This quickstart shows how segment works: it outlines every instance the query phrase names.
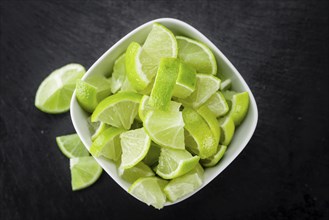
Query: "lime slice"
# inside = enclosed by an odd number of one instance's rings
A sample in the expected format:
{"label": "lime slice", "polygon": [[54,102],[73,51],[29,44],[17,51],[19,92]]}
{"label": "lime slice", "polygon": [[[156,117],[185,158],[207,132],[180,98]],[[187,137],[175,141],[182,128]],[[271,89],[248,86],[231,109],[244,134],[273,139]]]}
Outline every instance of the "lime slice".
{"label": "lime slice", "polygon": [[163,208],[164,205],[166,201],[166,197],[163,191],[163,189],[167,183],[168,182],[164,180],[157,177],[142,177],[144,178],[140,178],[133,183],[128,190],[128,192],[140,200],[148,205],[151,205],[156,208],[159,209]]}
{"label": "lime slice", "polygon": [[219,121],[221,133],[222,134],[219,142],[223,145],[224,145],[228,146],[230,143],[233,137],[235,130],[235,126],[234,122],[230,116],[226,116],[226,117],[220,119]]}
{"label": "lime slice", "polygon": [[[139,118],[143,121],[145,120],[145,115],[146,115],[148,111],[153,109],[149,104],[148,106],[149,96],[145,95],[144,95],[141,100],[138,111]],[[169,103],[169,107],[168,111],[171,112],[178,112],[182,104],[174,101],[170,101]]]}
{"label": "lime slice", "polygon": [[180,58],[186,63],[192,66],[196,69],[197,73],[202,73],[216,75],[217,71],[217,65],[216,60],[213,54],[209,48],[205,45],[197,41],[181,36],[177,36],[176,39],[177,39],[178,49],[178,57]]}
{"label": "lime slice", "polygon": [[218,145],[220,137],[220,132],[219,123],[217,120],[215,115],[211,112],[207,106],[201,106],[197,111],[199,115],[203,118],[209,127],[215,139],[216,145]]}
{"label": "lime slice", "polygon": [[71,135],[67,135],[56,137],[56,141],[58,146],[63,154],[69,158],[81,157],[85,156],[89,156],[89,154],[88,150],[87,150],[77,134],[69,134]]}
{"label": "lime slice", "polygon": [[231,100],[232,104],[229,114],[232,118],[234,122],[235,126],[239,126],[244,119],[248,111],[249,105],[249,96],[248,92],[244,92],[240,93],[234,94]]}
{"label": "lime slice", "polygon": [[156,169],[156,173],[161,177],[164,179],[172,179],[183,175],[195,168],[195,167],[200,159],[200,157],[198,156],[192,156],[188,151],[184,150],[171,149],[165,148],[161,148],[161,151],[159,159],[159,163]]}
{"label": "lime slice", "polygon": [[220,90],[222,91],[229,90],[230,89],[232,85],[230,84],[232,84],[231,79],[226,79],[221,82]]}
{"label": "lime slice", "polygon": [[185,149],[184,142],[184,124],[182,114],[182,112],[173,112],[153,111],[149,111],[145,117],[143,124],[145,129],[150,136],[153,141],[163,147],[167,147],[175,149]]}
{"label": "lime slice", "polygon": [[144,129],[145,128],[139,128],[141,129],[132,130],[124,132],[120,135],[121,141],[122,150],[121,163],[120,167],[123,169],[127,169],[132,167],[134,166],[142,160],[143,160],[147,153],[150,147],[151,141],[150,137],[147,134]]}
{"label": "lime slice", "polygon": [[215,115],[217,117],[223,116],[224,115],[229,111],[229,107],[222,93],[218,91],[216,93],[212,95],[204,105],[208,107]]}
{"label": "lime slice", "polygon": [[168,199],[172,202],[174,202],[179,199],[193,192],[201,186],[202,184],[203,175],[204,171],[201,165],[197,164],[195,168],[186,174],[172,180],[165,186],[164,191]]}
{"label": "lime slice", "polygon": [[160,155],[160,146],[156,145],[155,143],[151,142],[151,145],[147,154],[143,160],[143,162],[147,165],[152,167],[153,166],[157,163]]}
{"label": "lime slice", "polygon": [[127,78],[126,75],[125,58],[125,54],[122,54],[115,62],[113,68],[111,86],[111,91],[113,94],[119,91],[125,82]]}
{"label": "lime slice", "polygon": [[98,122],[99,124],[99,125],[96,129],[91,138],[92,142],[93,141],[103,132],[108,128],[110,127],[106,124],[102,122]]}
{"label": "lime slice", "polygon": [[151,31],[148,35],[145,41],[140,55],[140,59],[142,66],[142,71],[146,74],[148,79],[150,80],[155,77],[161,58],[168,57],[177,58],[177,44],[176,39],[172,32],[164,26],[158,23],[154,23]]}
{"label": "lime slice", "polygon": [[117,161],[119,160],[121,155],[121,151],[119,135],[123,132],[124,132],[124,129],[120,128],[110,127],[104,131],[98,135],[98,136],[93,142],[90,148],[90,152],[93,156],[98,157],[103,156],[107,158],[112,160]]}
{"label": "lime slice", "polygon": [[182,112],[185,125],[185,129],[187,130],[190,135],[187,137],[193,138],[192,145],[191,147],[191,141],[186,141],[186,147],[187,147],[194,153],[198,155],[203,159],[211,156],[216,153],[217,148],[216,139],[213,134],[205,120],[194,110],[192,108],[186,107]]}
{"label": "lime slice", "polygon": [[140,61],[140,55],[142,51],[142,50],[141,46],[137,43],[136,42],[132,42],[128,47],[126,52],[125,59],[125,65],[127,73],[127,77],[130,83],[133,87],[135,90],[140,91],[146,88],[150,81],[145,74],[142,69],[142,65]]}
{"label": "lime slice", "polygon": [[197,108],[201,106],[204,103],[219,89],[220,85],[220,79],[216,77],[211,75],[201,74],[196,74],[196,86],[195,90],[190,96],[185,99],[180,99],[178,100],[184,104],[182,105],[188,106],[192,106],[193,108]]}
{"label": "lime slice", "polygon": [[174,96],[178,98],[185,98],[189,96],[195,89],[196,83],[196,73],[195,69],[191,66],[183,63],[184,62],[181,62],[176,82],[173,93],[173,97]]}
{"label": "lime slice", "polygon": [[227,146],[223,145],[219,145],[218,148],[217,153],[214,155],[208,158],[200,160],[200,163],[205,167],[210,167],[215,166],[224,155],[225,151],[226,153]]}
{"label": "lime slice", "polygon": [[98,104],[98,103],[111,94],[111,83],[105,76],[99,75],[97,76],[92,76],[83,80],[79,80],[77,81],[76,90],[76,96],[77,100],[82,108],[86,111],[90,113],[92,113]]}
{"label": "lime slice", "polygon": [[108,97],[101,102],[99,104],[96,108],[91,117],[92,122],[100,121],[111,125],[115,127],[130,129],[132,123],[134,119],[137,114],[138,106],[142,96],[136,93],[130,92],[121,92]]}
{"label": "lime slice", "polygon": [[135,181],[139,178],[144,177],[148,177],[153,176],[155,175],[151,168],[147,165],[141,161],[142,162],[140,162],[131,168],[127,169],[124,169],[121,167],[118,168],[118,173],[121,178],[126,181],[130,183],[136,182]]}
{"label": "lime slice", "polygon": [[159,66],[155,80],[155,81],[148,103],[153,109],[167,111],[169,107],[169,103],[170,103],[174,88],[178,74],[180,64],[178,60],[175,58],[162,58]]}
{"label": "lime slice", "polygon": [[76,81],[82,77],[86,71],[84,67],[79,64],[69,64],[54,71],[42,82],[37,91],[35,99],[35,106],[40,110],[47,113],[60,113],[65,112],[69,110],[71,98],[74,90],[76,86]]}
{"label": "lime slice", "polygon": [[102,168],[100,166],[93,157],[89,156],[87,157],[71,158],[70,161],[71,178],[71,182],[72,190],[74,191],[82,189],[87,187],[91,185],[96,182],[99,178],[102,172]]}

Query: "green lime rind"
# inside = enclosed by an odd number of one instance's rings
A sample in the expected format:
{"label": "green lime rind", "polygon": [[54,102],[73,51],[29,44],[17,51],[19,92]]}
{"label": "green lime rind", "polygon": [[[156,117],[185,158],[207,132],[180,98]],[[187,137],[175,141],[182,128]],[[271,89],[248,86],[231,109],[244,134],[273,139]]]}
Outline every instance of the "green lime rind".
{"label": "green lime rind", "polygon": [[178,74],[175,86],[173,92],[173,96],[178,98],[182,98],[182,99],[186,98],[195,90],[196,84],[196,73],[195,69],[191,66],[182,62],[180,62],[180,65]]}
{"label": "green lime rind", "polygon": [[167,111],[169,108],[170,103],[178,74],[180,63],[178,59],[174,58],[162,58],[160,62],[155,81],[154,85],[152,89],[148,103],[154,110],[160,110]]}
{"label": "green lime rind", "polygon": [[201,106],[198,110],[197,108],[197,113],[203,118],[209,127],[215,139],[216,146],[217,145],[218,145],[220,138],[220,132],[219,123],[215,115],[207,106]]}
{"label": "green lime rind", "polygon": [[[209,157],[216,153],[217,146],[216,139],[213,134],[205,120],[193,109],[186,106],[182,112],[185,125],[185,129],[189,134],[186,138],[187,141],[189,137],[194,140],[189,142],[186,141],[186,147],[194,153],[198,155],[202,159]],[[194,143],[195,146],[188,145],[189,143]]]}
{"label": "green lime rind", "polygon": [[146,88],[150,81],[145,74],[142,69],[142,65],[140,61],[140,55],[142,51],[142,47],[136,42],[131,42],[126,51],[125,60],[125,65],[127,73],[127,76],[130,83],[133,87],[135,90],[140,91]]}
{"label": "green lime rind", "polygon": [[98,136],[93,142],[90,148],[90,152],[94,157],[98,157],[103,156],[107,158],[112,160],[117,161],[120,159],[121,153],[121,149],[119,136],[122,132],[126,131],[125,130],[121,128],[110,127],[106,129],[101,133]]}
{"label": "green lime rind", "polygon": [[229,115],[231,116],[234,122],[235,126],[239,126],[246,116],[249,108],[249,93],[247,92],[241,92],[243,93],[238,93],[234,94],[231,100],[232,106],[231,104],[231,108],[228,114]]}
{"label": "green lime rind", "polygon": [[233,119],[229,116],[225,116],[224,118],[220,118],[219,121],[220,128],[221,132],[221,137],[219,143],[223,145],[228,146],[231,142],[234,135],[235,129],[235,125]]}
{"label": "green lime rind", "polygon": [[185,174],[194,168],[198,163],[201,157],[197,156],[192,156],[189,152],[185,150],[181,150],[162,148],[161,151],[159,159],[159,163],[156,169],[156,173],[161,177],[164,179],[172,179],[181,176]]}
{"label": "green lime rind", "polygon": [[209,158],[204,159],[200,160],[200,163],[205,167],[211,167],[216,165],[221,160],[225,153],[227,149],[227,146],[223,145],[219,145],[218,148],[217,153]]}
{"label": "green lime rind", "polygon": [[101,75],[96,75],[98,76],[93,76],[89,77],[84,80],[79,80],[77,81],[76,90],[76,97],[79,104],[84,110],[90,113],[92,113],[95,109],[99,102],[111,94],[111,82],[106,77]]}
{"label": "green lime rind", "polygon": [[168,199],[172,202],[174,202],[183,197],[189,194],[194,192],[196,190],[202,185],[203,179],[203,175],[204,171],[201,165],[197,164],[195,168],[189,172],[181,176],[171,180],[166,186],[165,185],[164,191]]}

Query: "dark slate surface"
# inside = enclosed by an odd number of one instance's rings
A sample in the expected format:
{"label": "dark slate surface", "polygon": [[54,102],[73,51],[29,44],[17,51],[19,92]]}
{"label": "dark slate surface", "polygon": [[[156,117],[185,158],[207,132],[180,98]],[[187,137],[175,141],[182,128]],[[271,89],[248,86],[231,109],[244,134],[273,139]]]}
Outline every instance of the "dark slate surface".
{"label": "dark slate surface", "polygon": [[[0,219],[92,219],[98,217],[102,219],[126,219],[129,215],[137,219],[184,219],[188,216],[192,219],[328,219],[329,202],[328,195],[329,186],[328,121],[328,1],[260,1],[142,1],[65,1],[52,3],[47,1],[0,1],[1,35],[0,120]],[[258,103],[259,121],[255,134],[246,148],[230,166],[207,187],[185,202],[159,211],[144,205],[127,194],[105,173],[94,186],[79,192],[71,192],[70,185],[69,162],[58,149],[55,142],[55,136],[74,132],[69,113],[58,115],[48,115],[37,110],[34,106],[35,93],[42,80],[54,69],[71,62],[78,62],[89,68],[98,57],[128,32],[145,22],[160,17],[174,17],[190,23],[211,39],[234,64],[250,86]]]}

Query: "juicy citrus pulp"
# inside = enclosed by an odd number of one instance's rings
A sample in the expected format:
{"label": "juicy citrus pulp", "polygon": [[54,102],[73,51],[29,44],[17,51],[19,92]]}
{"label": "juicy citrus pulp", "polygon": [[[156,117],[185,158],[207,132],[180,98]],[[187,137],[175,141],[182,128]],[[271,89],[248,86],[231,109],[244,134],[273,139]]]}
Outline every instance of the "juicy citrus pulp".
{"label": "juicy citrus pulp", "polygon": [[72,190],[74,191],[82,189],[87,187],[91,185],[98,180],[102,172],[102,168],[100,166],[92,156],[87,157],[71,158],[70,161],[71,178],[71,182]]}
{"label": "juicy citrus pulp", "polygon": [[141,201],[158,209],[164,208],[163,207],[166,201],[166,196],[163,191],[163,189],[167,183],[167,181],[157,177],[142,177],[144,178],[140,178],[133,183],[130,187],[128,191],[128,192],[136,197]]}
{"label": "juicy citrus pulp", "polygon": [[130,129],[132,123],[134,119],[137,114],[138,106],[142,96],[139,94],[131,92],[121,92],[108,97],[101,102],[97,106],[91,117],[92,122],[100,121],[111,125],[119,128]]}
{"label": "juicy citrus pulp", "polygon": [[178,49],[178,57],[184,61],[186,63],[194,67],[198,73],[202,73],[216,75],[217,71],[217,65],[216,60],[213,54],[209,48],[205,45],[204,44],[186,37],[181,36],[177,36],[176,39],[177,39]]}
{"label": "juicy citrus pulp", "polygon": [[89,155],[88,150],[87,150],[77,134],[69,134],[71,135],[67,135],[56,137],[56,141],[58,146],[64,155],[68,157],[69,158],[81,157]]}
{"label": "juicy citrus pulp", "polygon": [[81,79],[85,72],[85,68],[79,64],[69,64],[52,72],[40,85],[37,91],[35,99],[35,106],[40,110],[47,113],[60,113],[65,112],[69,110],[71,98],[74,90],[76,86],[76,80]]}

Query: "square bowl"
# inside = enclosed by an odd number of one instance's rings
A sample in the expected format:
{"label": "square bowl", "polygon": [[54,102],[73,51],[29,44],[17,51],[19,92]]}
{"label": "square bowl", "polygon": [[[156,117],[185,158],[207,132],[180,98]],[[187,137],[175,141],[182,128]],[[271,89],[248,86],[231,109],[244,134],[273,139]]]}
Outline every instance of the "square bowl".
{"label": "square bowl", "polygon": [[[131,41],[135,41],[142,44],[145,40],[152,27],[152,24],[156,22],[162,24],[168,28],[176,35],[182,35],[196,40],[202,42],[210,48],[214,54],[218,65],[218,73],[222,76],[232,79],[232,89],[239,92],[248,91],[250,98],[250,103],[248,112],[242,124],[236,130],[234,137],[227,150],[225,155],[217,165],[213,167],[205,169],[203,184],[199,189],[173,203],[167,202],[165,205],[175,204],[184,200],[191,196],[204,187],[209,183],[225,169],[240,153],[245,147],[251,138],[257,125],[258,117],[258,112],[256,103],[253,95],[248,86],[240,74],[232,64],[212,42],[197,30],[188,24],[177,19],[169,18],[162,18],[150,21],[140,26],[125,36],[109,49],[92,65],[83,78],[93,75],[102,74],[107,76],[111,73],[114,62],[127,48]],[[74,92],[71,102],[71,118],[75,129],[80,138],[88,150],[92,144],[91,139],[91,134],[88,128],[87,118],[90,116],[79,106]],[[113,162],[102,157],[95,158],[105,171],[127,192],[130,184],[119,177],[116,166]]]}

